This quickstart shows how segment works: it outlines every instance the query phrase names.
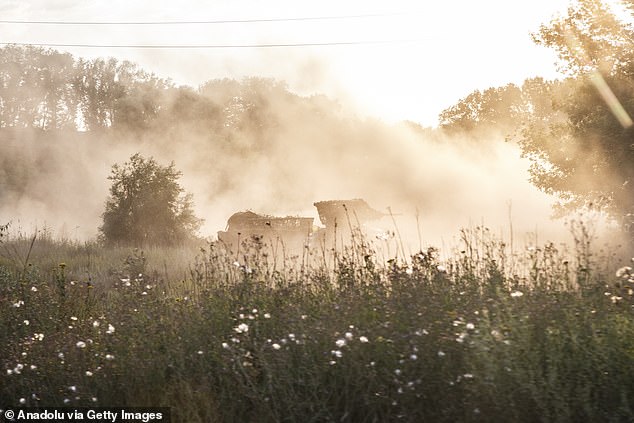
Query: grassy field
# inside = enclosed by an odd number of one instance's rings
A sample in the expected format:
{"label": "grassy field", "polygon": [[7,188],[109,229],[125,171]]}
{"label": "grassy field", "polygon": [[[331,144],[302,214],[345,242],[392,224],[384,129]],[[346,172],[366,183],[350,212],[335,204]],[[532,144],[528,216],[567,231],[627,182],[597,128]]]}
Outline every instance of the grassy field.
{"label": "grassy field", "polygon": [[582,229],[569,247],[550,244],[511,249],[482,226],[461,232],[458,246],[441,254],[433,248],[380,263],[373,245],[361,240],[341,251],[314,251],[273,264],[260,245],[250,245],[240,260],[217,244],[203,243],[175,248],[124,249],[38,237],[5,238],[0,247],[0,406],[168,406],[177,422],[423,422],[489,421],[538,422],[634,422],[634,280],[629,266],[607,253],[594,252]]}

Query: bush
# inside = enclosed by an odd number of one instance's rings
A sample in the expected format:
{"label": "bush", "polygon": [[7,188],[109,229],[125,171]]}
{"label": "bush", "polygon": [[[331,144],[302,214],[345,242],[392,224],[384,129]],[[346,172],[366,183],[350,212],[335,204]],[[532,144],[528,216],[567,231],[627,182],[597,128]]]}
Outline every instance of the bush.
{"label": "bush", "polygon": [[194,215],[191,194],[186,194],[178,182],[181,173],[175,169],[173,161],[169,166],[161,166],[152,158],[146,159],[137,153],[121,166],[116,164],[112,167],[110,195],[106,203],[103,215],[103,223],[99,230],[105,242],[117,244],[145,245],[149,244],[174,245],[194,236],[203,221]]}

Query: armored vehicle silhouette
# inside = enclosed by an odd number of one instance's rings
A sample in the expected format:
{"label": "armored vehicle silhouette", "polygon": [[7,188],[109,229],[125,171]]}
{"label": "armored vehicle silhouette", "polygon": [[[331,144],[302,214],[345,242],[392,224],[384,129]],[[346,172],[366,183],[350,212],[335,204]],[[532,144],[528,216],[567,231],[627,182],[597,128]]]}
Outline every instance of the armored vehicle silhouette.
{"label": "armored vehicle silhouette", "polygon": [[314,205],[317,209],[320,220],[327,229],[334,229],[335,225],[341,227],[358,226],[370,221],[382,218],[385,214],[378,211],[372,208],[362,199],[352,199],[350,200],[333,200],[316,202]]}
{"label": "armored vehicle silhouette", "polygon": [[350,237],[353,230],[357,229],[365,232],[366,225],[372,221],[378,220],[386,215],[370,207],[364,199],[351,199],[349,200],[333,200],[316,202],[314,205],[317,209],[321,223],[325,226],[314,233],[313,238],[313,243],[322,243],[329,246],[331,242],[335,240],[345,243]]}
{"label": "armored vehicle silhouette", "polygon": [[363,199],[351,199],[349,200],[336,200],[322,201],[314,203],[319,215],[320,222],[325,226],[321,228],[314,228],[313,223],[314,219],[310,217],[278,217],[258,214],[251,211],[237,212],[228,219],[226,230],[218,232],[218,240],[235,249],[244,241],[253,241],[268,245],[283,243],[287,250],[294,250],[331,242],[337,238],[345,241],[356,228],[362,229],[366,223],[383,218],[385,214],[373,209]]}
{"label": "armored vehicle silhouette", "polygon": [[218,239],[224,243],[235,248],[243,241],[253,241],[265,244],[275,243],[280,241],[290,248],[295,247],[302,247],[309,242],[309,238],[312,232],[313,218],[305,217],[277,217],[257,214],[250,211],[234,213],[228,220],[226,231],[218,231]]}

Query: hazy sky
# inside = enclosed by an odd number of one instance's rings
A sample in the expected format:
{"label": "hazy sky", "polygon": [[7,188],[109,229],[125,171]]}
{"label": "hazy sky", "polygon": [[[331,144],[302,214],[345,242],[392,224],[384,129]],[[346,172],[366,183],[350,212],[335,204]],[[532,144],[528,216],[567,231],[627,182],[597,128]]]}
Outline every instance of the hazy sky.
{"label": "hazy sky", "polygon": [[308,47],[147,50],[103,48],[57,48],[82,57],[111,56],[132,60],[162,77],[171,77],[175,82],[195,86],[209,79],[257,75],[285,79],[292,89],[303,94],[323,92],[368,113],[390,120],[410,119],[428,125],[435,124],[438,113],[475,89],[482,89],[511,82],[519,83],[527,77],[539,75],[551,78],[556,76],[554,53],[532,43],[529,34],[568,6],[567,0],[510,1],[506,0],[392,1],[333,1],[305,2],[278,0],[263,2],[251,0],[212,1],[118,0],[0,0],[0,15],[3,20],[106,21],[151,21],[276,19],[280,18],[366,16],[351,18],[202,25],[106,25],[99,26],[0,24],[2,42],[42,43],[135,44],[237,45],[267,43],[307,43],[373,41],[401,41],[382,44]]}

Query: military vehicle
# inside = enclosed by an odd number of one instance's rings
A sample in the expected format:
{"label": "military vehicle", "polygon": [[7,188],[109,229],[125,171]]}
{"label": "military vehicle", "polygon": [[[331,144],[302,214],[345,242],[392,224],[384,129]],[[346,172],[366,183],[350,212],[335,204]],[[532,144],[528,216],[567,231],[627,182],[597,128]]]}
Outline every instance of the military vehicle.
{"label": "military vehicle", "polygon": [[325,245],[330,249],[330,242],[349,239],[354,229],[364,230],[364,227],[368,222],[382,218],[385,214],[373,209],[363,199],[352,199],[348,200],[336,200],[322,201],[314,203],[320,220],[324,227],[313,227],[314,218],[308,217],[296,217],[292,216],[280,217],[258,214],[251,211],[237,212],[228,219],[226,230],[218,232],[218,240],[236,250],[243,241],[261,243],[265,245],[277,245],[282,242],[288,252],[307,247]]}
{"label": "military vehicle", "polygon": [[234,213],[228,220],[226,230],[218,232],[218,240],[236,249],[242,241],[261,243],[265,245],[270,245],[273,243],[283,242],[288,248],[300,248],[306,245],[309,241],[313,228],[313,218],[305,217],[279,217],[257,214],[251,211]]}
{"label": "military vehicle", "polygon": [[330,247],[333,241],[345,243],[350,240],[354,230],[359,230],[367,235],[367,225],[371,222],[380,219],[386,215],[370,207],[364,199],[351,199],[349,200],[334,200],[315,202],[314,205],[317,209],[321,223],[326,227],[318,229],[313,235],[313,244],[321,244]]}
{"label": "military vehicle", "polygon": [[314,205],[317,209],[320,220],[327,230],[334,230],[335,226],[339,228],[347,228],[360,226],[370,221],[380,219],[386,215],[372,208],[362,199],[352,199],[350,200],[333,200],[316,202]]}

